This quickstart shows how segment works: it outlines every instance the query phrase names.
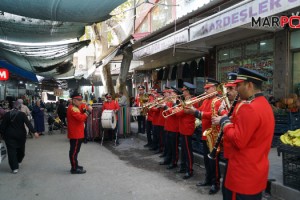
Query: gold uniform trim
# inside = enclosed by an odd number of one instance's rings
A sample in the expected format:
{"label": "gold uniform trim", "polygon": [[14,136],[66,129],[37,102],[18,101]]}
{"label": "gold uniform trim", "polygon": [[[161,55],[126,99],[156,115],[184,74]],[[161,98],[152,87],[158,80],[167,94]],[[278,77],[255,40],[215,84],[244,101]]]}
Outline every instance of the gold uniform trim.
{"label": "gold uniform trim", "polygon": [[79,108],[76,107],[72,107],[72,111],[75,112],[80,112]]}

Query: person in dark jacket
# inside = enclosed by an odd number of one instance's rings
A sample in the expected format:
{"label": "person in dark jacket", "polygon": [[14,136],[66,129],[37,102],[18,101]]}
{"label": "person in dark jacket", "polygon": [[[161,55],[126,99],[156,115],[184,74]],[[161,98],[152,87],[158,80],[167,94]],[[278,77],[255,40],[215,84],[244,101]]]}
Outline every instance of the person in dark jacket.
{"label": "person in dark jacket", "polygon": [[64,126],[67,126],[65,118],[66,118],[66,115],[67,111],[65,101],[62,99],[61,99],[57,109],[57,113]]}
{"label": "person in dark jacket", "polygon": [[34,133],[35,137],[39,137],[38,133],[35,130],[32,125],[29,121],[25,113],[21,112],[20,110],[21,106],[20,102],[16,101],[14,104],[14,108],[9,112],[8,112],[4,115],[2,123],[0,127],[0,132],[6,144],[8,157],[9,165],[12,171],[15,175],[18,171],[19,165],[22,161],[25,155],[26,130],[24,124],[25,123],[26,125],[32,133]]}

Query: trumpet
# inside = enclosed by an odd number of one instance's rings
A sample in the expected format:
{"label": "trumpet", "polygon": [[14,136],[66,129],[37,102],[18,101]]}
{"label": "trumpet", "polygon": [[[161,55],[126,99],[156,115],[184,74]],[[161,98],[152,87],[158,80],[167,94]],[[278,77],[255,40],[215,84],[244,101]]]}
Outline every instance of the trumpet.
{"label": "trumpet", "polygon": [[206,99],[214,96],[218,94],[218,91],[215,91],[215,92],[208,94],[206,92],[198,96],[191,99],[185,101],[181,101],[181,103],[166,110],[162,112],[163,117],[166,118],[175,114],[181,111],[185,108],[191,107],[193,104],[197,103]]}

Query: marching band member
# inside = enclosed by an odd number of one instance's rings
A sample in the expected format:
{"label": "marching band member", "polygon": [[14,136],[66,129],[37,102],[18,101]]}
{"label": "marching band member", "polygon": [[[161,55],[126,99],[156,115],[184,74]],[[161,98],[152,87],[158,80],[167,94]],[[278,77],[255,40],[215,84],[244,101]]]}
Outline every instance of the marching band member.
{"label": "marching band member", "polygon": [[[120,109],[118,101],[114,100],[112,100],[112,95],[108,93],[108,94],[105,95],[106,100],[103,104],[102,109],[102,114],[104,110],[113,110],[116,114],[119,109]],[[116,127],[114,130],[109,130],[109,139],[112,140],[113,136],[114,134],[115,136],[118,126],[117,124]],[[116,144],[119,144],[118,140],[117,139]],[[116,117],[117,122],[118,124],[117,114]]]}
{"label": "marching band member", "polygon": [[[158,157],[166,157],[167,155],[168,150],[167,141],[167,131],[165,130],[166,120],[163,116],[162,113],[164,111],[166,104],[167,103],[162,103],[157,105],[160,110],[159,121],[160,121],[162,126],[163,126],[163,131],[162,129],[160,139],[161,149],[163,149],[163,154]],[[164,100],[162,101],[166,101],[170,95],[170,88],[166,86],[165,85],[165,89],[163,90]],[[161,165],[166,165],[170,164],[170,161],[164,162],[165,161],[158,163]]]}
{"label": "marching band member", "polygon": [[270,150],[274,131],[274,127],[275,125],[273,112],[268,102],[261,92],[263,81],[267,81],[267,78],[263,76],[256,71],[240,67],[235,81],[238,93],[242,101],[236,110],[235,115],[235,119],[230,119],[226,116],[221,116],[213,118],[214,124],[219,122],[224,133],[224,146],[232,146],[228,160],[228,164],[226,172],[225,185],[223,193],[223,199],[227,200],[236,199],[245,199],[258,200],[262,199],[262,191],[266,189],[269,167],[268,154]]}
{"label": "marching band member", "polygon": [[[141,85],[137,87],[139,92],[136,97],[135,99],[135,103],[134,106],[141,107],[142,107],[144,102],[148,97],[148,96],[145,92],[145,87]],[[138,133],[140,133],[144,134],[145,132],[145,116],[143,115],[139,115],[141,116],[137,116],[138,124]]]}
{"label": "marching band member", "polygon": [[68,107],[67,111],[68,131],[68,137],[70,141],[69,160],[70,158],[71,168],[70,172],[73,174],[82,174],[87,172],[83,168],[83,167],[78,165],[78,161],[77,158],[83,141],[84,135],[84,123],[89,115],[90,115],[92,111],[92,107],[88,105],[84,111],[83,109],[84,113],[80,111],[80,107],[82,99],[82,95],[76,92],[74,92],[71,97],[72,98],[72,102]]}
{"label": "marching band member", "polygon": [[[167,131],[167,149],[168,149],[166,157],[163,162],[163,164],[168,164],[170,165],[166,168],[168,169],[172,169],[177,167],[177,163],[179,158],[179,151],[178,147],[179,141],[179,119],[176,115],[172,115],[166,118],[165,119],[165,131]],[[171,114],[172,112],[172,107],[176,106],[177,97],[181,92],[175,88],[173,86],[171,90],[170,88],[170,98],[167,102],[165,106],[165,110],[168,110],[166,114]]]}
{"label": "marching band member", "polygon": [[[206,138],[203,134],[205,131],[212,127],[211,118],[212,120],[212,109],[214,106],[214,111],[217,113],[220,106],[221,102],[218,98],[217,95],[216,95],[204,100],[202,104],[198,109],[199,110],[191,109],[187,113],[194,113],[195,116],[202,120],[202,137],[203,149],[205,169],[206,169],[205,181],[203,182],[198,183],[197,186],[207,186],[211,185],[210,189],[209,194],[214,194],[218,192],[220,185],[219,163],[219,159],[212,160],[208,159],[209,149],[207,145]],[[220,83],[217,81],[211,78],[207,78],[206,83],[204,87],[206,94],[210,94],[217,91],[217,87]]]}
{"label": "marching band member", "polygon": [[[155,153],[160,153],[161,151],[159,141],[160,131],[161,133],[160,123],[159,121],[160,117],[159,117],[161,113],[160,114],[160,110],[156,107],[152,107],[150,110],[152,113],[153,118],[152,121],[152,128],[153,140],[152,145],[149,150],[156,151]],[[156,91],[155,93],[156,101],[158,100],[156,99],[162,98],[161,91]]]}
{"label": "marching band member", "polygon": [[[192,114],[187,113],[183,110],[179,111],[181,112],[176,113],[176,115],[179,119],[179,131],[181,139],[181,166],[179,171],[177,172],[186,174],[183,177],[183,179],[188,179],[193,176],[193,162],[194,162],[192,146],[192,136],[194,132],[195,126],[195,116]],[[192,98],[192,92],[196,87],[190,83],[184,82],[184,86],[182,89],[185,100],[188,100]]]}
{"label": "marching band member", "polygon": [[[143,146],[146,147],[151,147],[153,139],[152,138],[152,127],[153,113],[149,108],[147,112],[146,126],[147,140],[147,144]],[[148,101],[149,103],[154,102],[155,99],[154,94],[155,89],[151,88],[150,87],[149,101]]]}

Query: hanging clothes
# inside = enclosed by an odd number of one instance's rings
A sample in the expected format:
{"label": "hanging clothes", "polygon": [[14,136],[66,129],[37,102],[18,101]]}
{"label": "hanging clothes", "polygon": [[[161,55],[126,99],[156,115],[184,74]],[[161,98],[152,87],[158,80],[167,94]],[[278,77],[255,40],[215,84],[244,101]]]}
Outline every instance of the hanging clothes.
{"label": "hanging clothes", "polygon": [[202,57],[198,63],[198,66],[196,72],[196,77],[204,77],[204,74],[205,62],[203,58]]}
{"label": "hanging clothes", "polygon": [[196,61],[194,59],[190,64],[190,70],[191,78],[192,78],[196,77],[196,73],[198,65]]}
{"label": "hanging clothes", "polygon": [[159,81],[163,79],[163,75],[164,71],[162,67],[157,73],[157,80]]}
{"label": "hanging clothes", "polygon": [[188,63],[185,63],[183,66],[182,78],[191,78],[191,76],[190,67]]}

